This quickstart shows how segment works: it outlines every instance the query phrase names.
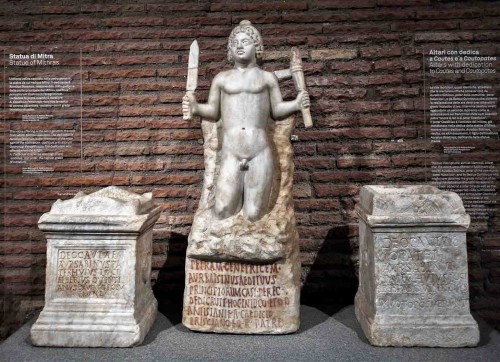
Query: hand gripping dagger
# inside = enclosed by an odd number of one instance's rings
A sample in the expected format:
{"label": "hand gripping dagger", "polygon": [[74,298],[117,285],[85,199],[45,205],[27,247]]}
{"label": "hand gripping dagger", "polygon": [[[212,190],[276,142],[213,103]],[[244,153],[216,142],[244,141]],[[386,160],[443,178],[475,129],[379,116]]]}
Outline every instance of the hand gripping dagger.
{"label": "hand gripping dagger", "polygon": [[[291,52],[290,68],[292,76],[297,92],[306,91],[306,86],[303,72],[302,67],[302,63],[299,51],[296,47],[292,47]],[[306,128],[312,127],[313,125],[309,107],[305,108],[301,106],[301,110],[304,123]]]}
{"label": "hand gripping dagger", "polygon": [[[196,40],[194,40],[191,45],[190,48],[188,64],[188,70],[186,88],[187,93],[193,94],[197,87],[198,70],[199,54],[199,48],[198,44]],[[183,113],[183,120],[192,120],[192,114],[190,108],[189,110]]]}

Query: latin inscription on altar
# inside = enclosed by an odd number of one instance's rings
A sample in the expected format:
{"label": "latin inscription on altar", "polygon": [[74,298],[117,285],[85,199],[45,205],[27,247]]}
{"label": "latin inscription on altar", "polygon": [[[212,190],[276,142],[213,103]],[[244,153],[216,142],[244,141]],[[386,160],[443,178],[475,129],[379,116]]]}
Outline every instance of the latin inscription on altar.
{"label": "latin inscription on altar", "polygon": [[124,285],[122,278],[122,270],[121,268],[124,251],[120,250],[88,249],[59,249],[57,257],[57,274],[56,291],[57,297],[112,298],[120,297],[123,293]]}
{"label": "latin inscription on altar", "polygon": [[390,233],[390,234],[375,234],[375,266],[378,277],[377,290],[379,297],[376,302],[377,307],[381,310],[399,311],[405,313],[420,313],[424,310],[428,312],[432,310],[438,313],[451,307],[460,309],[468,307],[468,280],[467,263],[464,257],[465,234],[461,233]]}
{"label": "latin inscription on altar", "polygon": [[211,262],[199,260],[189,259],[190,267],[187,277],[188,283],[188,296],[189,302],[184,311],[191,325],[220,327],[241,329],[242,328],[269,328],[273,327],[280,328],[284,323],[279,311],[291,303],[286,290],[276,281],[282,265],[277,264],[257,265],[226,262]]}

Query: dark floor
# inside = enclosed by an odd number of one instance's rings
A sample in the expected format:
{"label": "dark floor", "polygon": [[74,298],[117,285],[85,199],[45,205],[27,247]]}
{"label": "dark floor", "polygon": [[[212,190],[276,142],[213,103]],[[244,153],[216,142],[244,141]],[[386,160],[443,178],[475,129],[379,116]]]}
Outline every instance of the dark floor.
{"label": "dark floor", "polygon": [[32,347],[29,338],[29,330],[34,321],[30,321],[0,345],[0,361],[157,361],[306,361],[310,362],[333,361],[488,361],[498,361],[500,354],[500,334],[479,319],[481,338],[479,346],[474,348],[392,348],[374,347],[368,344],[355,318],[353,305],[341,309],[334,307],[314,307],[303,305],[301,311],[302,326],[296,334],[279,336],[259,335],[239,335],[200,333],[191,332],[181,324],[178,306],[163,305],[154,325],[141,346],[130,348],[64,348]]}

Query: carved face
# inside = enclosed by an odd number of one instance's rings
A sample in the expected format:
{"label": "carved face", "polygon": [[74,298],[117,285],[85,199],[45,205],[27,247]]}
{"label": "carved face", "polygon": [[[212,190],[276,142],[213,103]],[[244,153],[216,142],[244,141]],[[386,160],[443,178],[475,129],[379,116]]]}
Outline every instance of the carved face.
{"label": "carved face", "polygon": [[246,33],[240,32],[232,40],[230,44],[230,48],[232,55],[233,59],[238,62],[246,64],[256,59],[255,53],[256,49],[253,39],[248,35]]}

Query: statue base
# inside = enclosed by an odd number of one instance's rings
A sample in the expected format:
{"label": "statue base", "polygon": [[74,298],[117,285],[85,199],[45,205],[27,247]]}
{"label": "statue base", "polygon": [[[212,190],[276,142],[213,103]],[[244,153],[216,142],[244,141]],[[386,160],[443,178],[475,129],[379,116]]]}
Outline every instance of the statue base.
{"label": "statue base", "polygon": [[183,324],[191,330],[206,332],[243,334],[286,334],[295,332],[298,328],[300,323],[299,315],[300,301],[300,262],[297,248],[289,257],[271,264],[254,264],[235,262],[220,262],[208,261],[190,258],[186,258],[186,286],[184,294]]}

